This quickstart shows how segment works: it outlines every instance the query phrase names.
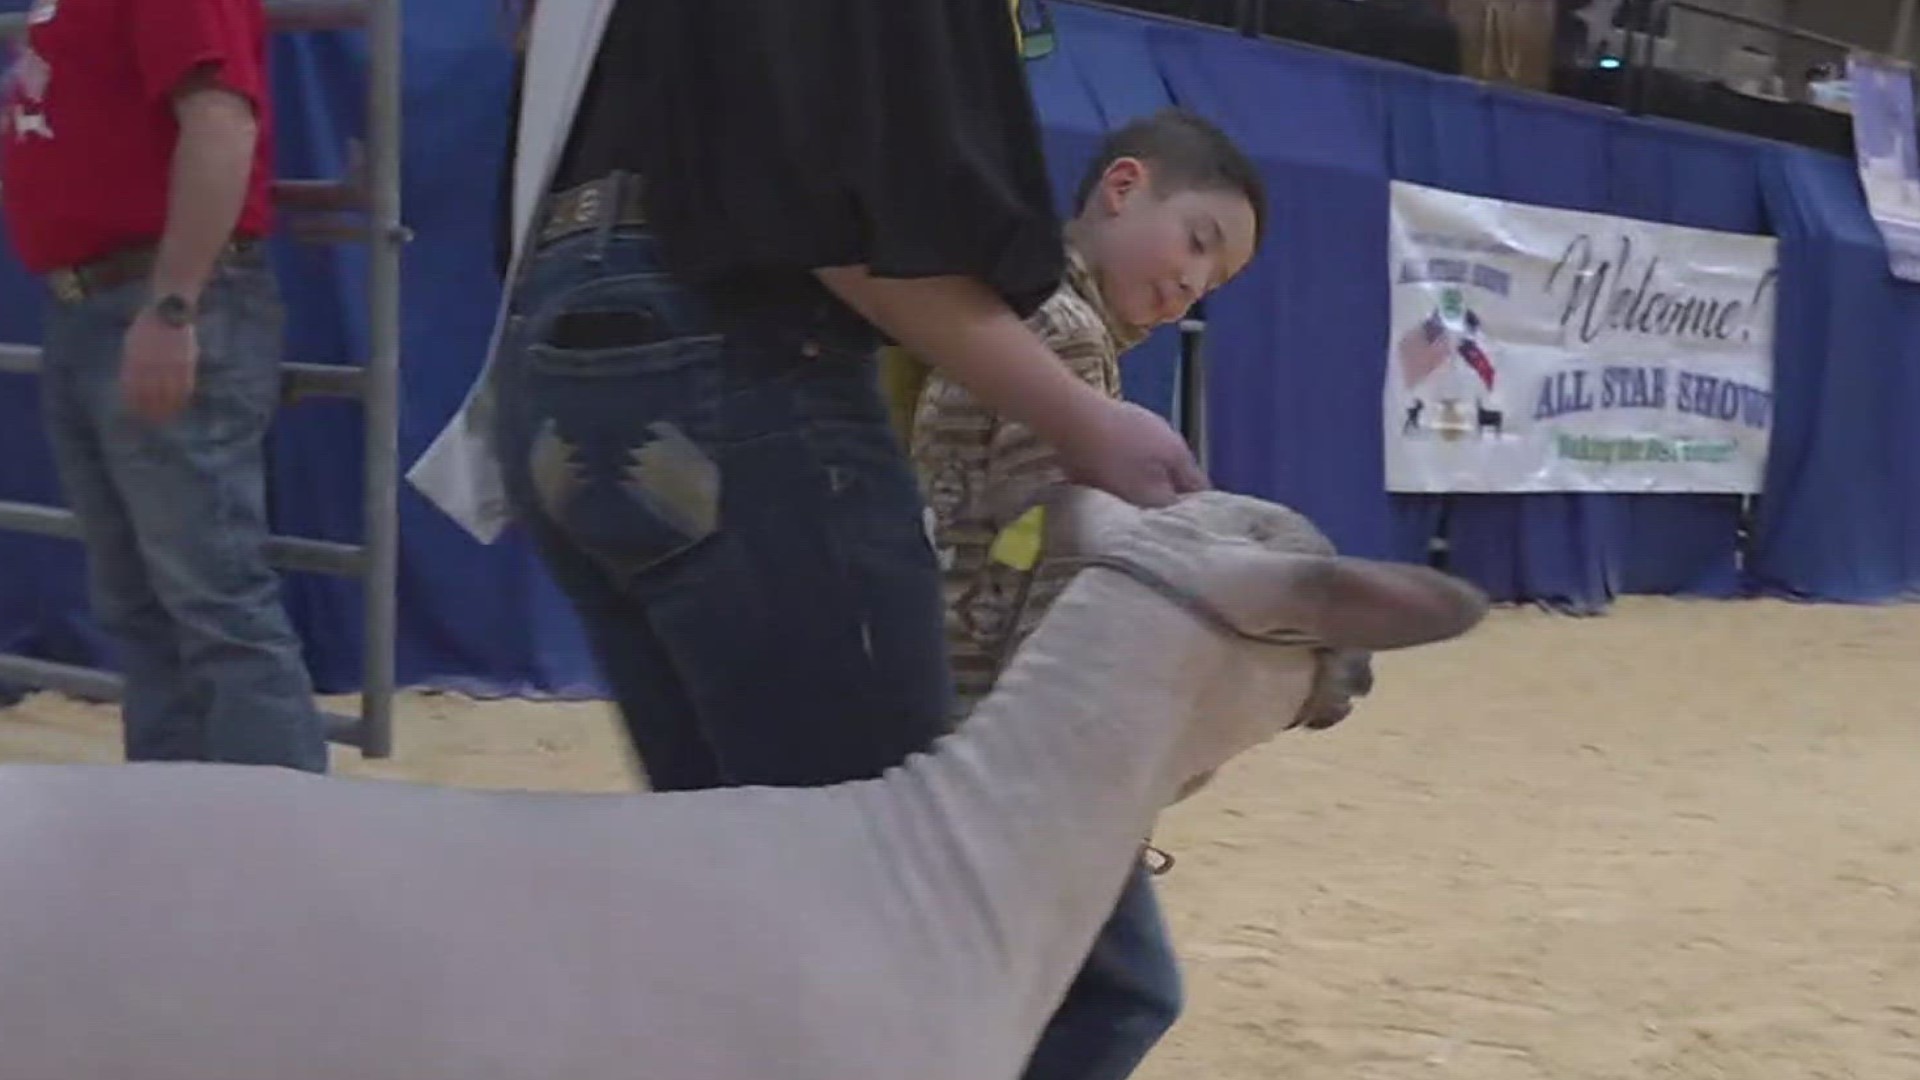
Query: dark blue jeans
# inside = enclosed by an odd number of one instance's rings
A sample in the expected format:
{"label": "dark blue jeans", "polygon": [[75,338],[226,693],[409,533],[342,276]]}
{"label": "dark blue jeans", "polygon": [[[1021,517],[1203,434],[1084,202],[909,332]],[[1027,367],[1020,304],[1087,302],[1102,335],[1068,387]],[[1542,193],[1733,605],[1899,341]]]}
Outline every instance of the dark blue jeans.
{"label": "dark blue jeans", "polygon": [[[892,429],[872,362],[876,334],[824,294],[798,288],[751,304],[689,288],[662,271],[649,235],[623,230],[561,240],[531,255],[515,287],[495,383],[495,435],[510,498],[548,568],[579,613],[651,787],[666,791],[745,785],[817,786],[877,776],[946,733],[950,696],[937,561],[926,534],[918,483]],[[1178,1008],[1178,984],[1157,912],[1143,881],[1135,884],[1062,1016],[1068,1018],[1036,1079],[1121,1077],[1143,1056]],[[1125,1058],[1121,1072],[1097,1063]]]}
{"label": "dark blue jeans", "polygon": [[812,786],[876,776],[944,734],[949,697],[935,557],[925,534],[914,477],[890,430],[870,361],[873,332],[822,299],[726,312],[658,270],[650,237],[616,233],[563,240],[533,256],[514,295],[495,385],[497,436],[509,496],[554,578],[576,606],[651,785],[666,791],[753,784]]}
{"label": "dark blue jeans", "polygon": [[1026,1069],[1025,1080],[1120,1080],[1131,1075],[1175,1022],[1183,1005],[1183,988],[1176,955],[1147,869],[1136,864],[1114,912],[1097,937],[1087,961],[1039,1041]]}
{"label": "dark blue jeans", "polygon": [[323,773],[328,765],[324,729],[297,639],[281,604],[279,581],[263,554],[268,532],[263,441],[280,396],[283,311],[271,269],[262,261],[222,265],[204,290],[197,330],[201,350],[193,396],[183,412],[165,425],[152,425],[128,413],[119,383],[124,336],[149,293],[143,281],[50,307],[44,345],[43,410],[61,483],[86,545],[93,612],[117,648],[124,682],[124,743],[129,761],[184,760],[276,765]]}

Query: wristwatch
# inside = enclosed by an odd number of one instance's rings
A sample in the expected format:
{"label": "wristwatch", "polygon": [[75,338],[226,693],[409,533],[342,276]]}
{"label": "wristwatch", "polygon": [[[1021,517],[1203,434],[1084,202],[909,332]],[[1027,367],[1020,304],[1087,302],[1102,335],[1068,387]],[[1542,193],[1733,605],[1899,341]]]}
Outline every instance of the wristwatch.
{"label": "wristwatch", "polygon": [[191,324],[194,318],[194,305],[184,297],[177,294],[169,294],[158,297],[151,306],[156,316],[165,324],[174,328],[184,328]]}

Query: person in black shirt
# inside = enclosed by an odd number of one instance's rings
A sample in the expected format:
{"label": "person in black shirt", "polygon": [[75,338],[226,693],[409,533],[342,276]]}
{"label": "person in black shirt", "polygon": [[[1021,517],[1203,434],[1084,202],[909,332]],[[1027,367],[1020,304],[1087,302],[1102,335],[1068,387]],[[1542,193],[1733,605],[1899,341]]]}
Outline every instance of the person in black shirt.
{"label": "person in black shirt", "polygon": [[[1021,321],[1058,287],[1066,258],[1006,0],[619,0],[612,13],[552,186],[526,240],[492,377],[494,440],[512,507],[580,616],[651,786],[668,792],[738,785],[819,786],[877,776],[943,735],[950,706],[940,581],[917,480],[892,429],[872,361],[877,346],[890,338],[1055,446],[1075,477],[1142,505],[1163,505],[1206,484],[1182,439],[1150,411],[1109,399],[1070,374]],[[1114,1001],[1112,1030],[1128,1023],[1124,1001]]]}

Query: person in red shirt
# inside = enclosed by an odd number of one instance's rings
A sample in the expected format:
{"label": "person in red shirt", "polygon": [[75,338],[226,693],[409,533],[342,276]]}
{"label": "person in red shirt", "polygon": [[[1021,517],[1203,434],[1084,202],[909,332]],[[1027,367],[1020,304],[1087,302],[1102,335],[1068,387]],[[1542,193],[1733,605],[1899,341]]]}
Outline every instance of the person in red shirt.
{"label": "person in red shirt", "polygon": [[44,345],[43,408],[63,488],[87,546],[95,616],[117,645],[124,678],[125,749],[129,760],[199,760],[278,765],[324,773],[328,750],[308,675],[266,557],[263,439],[279,396],[283,308],[262,241],[271,224],[272,119],[266,75],[266,22],[261,0],[35,0],[24,45],[0,88],[0,213],[22,263],[45,280],[50,295]]}

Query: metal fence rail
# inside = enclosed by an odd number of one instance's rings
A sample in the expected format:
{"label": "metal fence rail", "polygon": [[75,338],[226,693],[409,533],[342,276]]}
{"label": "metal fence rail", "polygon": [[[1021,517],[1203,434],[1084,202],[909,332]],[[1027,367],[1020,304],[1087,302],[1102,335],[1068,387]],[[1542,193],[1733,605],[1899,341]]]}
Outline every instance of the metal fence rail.
{"label": "metal fence rail", "polygon": [[[297,237],[318,242],[362,241],[370,245],[367,293],[370,353],[360,365],[285,364],[285,400],[314,396],[358,398],[366,411],[364,543],[357,545],[277,535],[268,541],[268,559],[280,569],[361,578],[364,595],[364,657],[361,713],[356,717],[328,716],[329,739],[356,747],[368,758],[388,758],[392,749],[397,560],[398,408],[400,325],[400,255],[409,236],[402,223],[400,202],[401,82],[401,0],[267,0],[271,29],[282,32],[365,28],[368,39],[370,85],[365,159],[347,181],[282,180],[274,185],[275,204],[290,214],[356,212],[366,216],[363,228],[290,228]],[[118,699],[122,683],[114,673],[0,653],[0,680],[97,699]],[[70,512],[59,507],[0,501],[0,529],[55,537],[76,538],[77,524]],[[39,348],[0,343],[0,372],[37,373],[42,366]],[[21,36],[27,28],[25,13],[0,14],[0,38]]]}

